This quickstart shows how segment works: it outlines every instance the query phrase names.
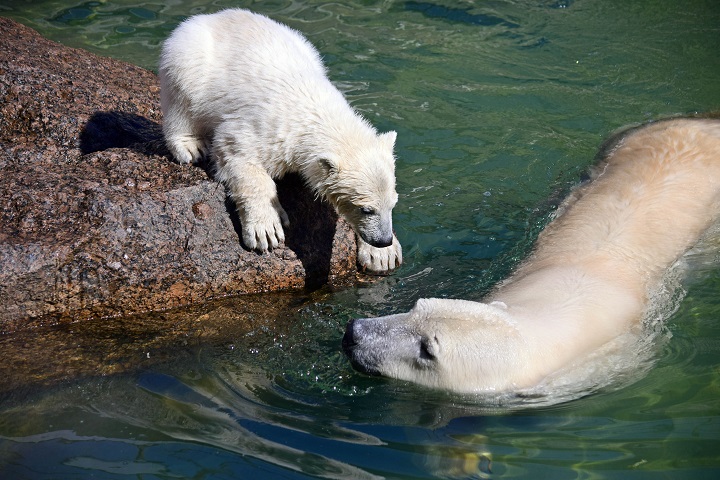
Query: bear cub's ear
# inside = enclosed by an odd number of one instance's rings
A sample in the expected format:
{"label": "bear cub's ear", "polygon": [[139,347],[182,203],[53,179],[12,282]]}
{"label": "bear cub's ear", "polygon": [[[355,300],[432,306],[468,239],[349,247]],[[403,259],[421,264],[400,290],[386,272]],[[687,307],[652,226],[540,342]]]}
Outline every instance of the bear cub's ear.
{"label": "bear cub's ear", "polygon": [[395,144],[397,133],[394,131],[390,131],[379,135],[379,139],[391,150],[393,149]]}
{"label": "bear cub's ear", "polygon": [[329,153],[320,156],[319,163],[323,170],[325,174],[329,176],[329,175],[337,173],[339,169],[339,159],[336,155]]}

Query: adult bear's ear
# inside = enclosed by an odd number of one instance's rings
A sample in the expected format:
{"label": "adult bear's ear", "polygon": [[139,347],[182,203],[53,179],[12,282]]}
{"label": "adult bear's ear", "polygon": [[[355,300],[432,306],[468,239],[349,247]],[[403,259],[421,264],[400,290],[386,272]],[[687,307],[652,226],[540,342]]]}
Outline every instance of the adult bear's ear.
{"label": "adult bear's ear", "polygon": [[395,144],[396,140],[397,133],[394,131],[390,131],[380,135],[379,137],[384,144],[391,150],[393,149]]}

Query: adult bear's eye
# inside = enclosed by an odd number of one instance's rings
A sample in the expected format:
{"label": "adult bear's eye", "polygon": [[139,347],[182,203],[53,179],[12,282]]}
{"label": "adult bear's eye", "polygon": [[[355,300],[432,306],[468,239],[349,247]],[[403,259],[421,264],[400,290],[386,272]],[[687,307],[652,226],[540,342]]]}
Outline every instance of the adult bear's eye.
{"label": "adult bear's eye", "polygon": [[369,207],[361,207],[360,209],[361,213],[365,214],[366,215],[370,215],[375,214],[375,210],[373,208]]}
{"label": "adult bear's eye", "polygon": [[430,340],[426,338],[422,338],[420,342],[420,358],[427,360],[435,360],[436,357],[433,351],[433,347]]}

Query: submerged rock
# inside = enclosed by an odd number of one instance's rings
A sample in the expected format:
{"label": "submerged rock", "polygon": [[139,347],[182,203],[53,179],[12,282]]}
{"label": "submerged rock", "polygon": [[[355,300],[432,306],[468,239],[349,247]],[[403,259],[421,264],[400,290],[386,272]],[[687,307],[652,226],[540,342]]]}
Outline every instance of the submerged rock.
{"label": "submerged rock", "polygon": [[121,315],[168,308],[228,295],[344,284],[355,281],[356,246],[353,231],[327,204],[315,199],[296,176],[279,181],[280,198],[291,220],[285,245],[262,255],[243,249],[237,215],[226,199],[224,188],[211,178],[209,167],[180,166],[170,160],[162,140],[158,82],[154,74],[138,67],[51,42],[30,29],[5,18],[0,19],[0,142],[0,324],[3,331],[11,331],[29,323],[64,317],[74,319]]}
{"label": "submerged rock", "polygon": [[0,364],[0,404],[10,399],[21,400],[39,390],[66,381],[77,381],[145,370],[183,362],[198,362],[199,352],[222,352],[266,348],[269,340],[278,337],[290,337],[298,328],[296,324],[299,312],[328,293],[321,291],[309,292],[302,290],[264,294],[254,294],[218,299],[179,308],[113,318],[111,322],[103,318],[89,318],[80,323],[63,322],[38,328],[19,330],[10,334],[0,335],[0,348],[3,360]]}

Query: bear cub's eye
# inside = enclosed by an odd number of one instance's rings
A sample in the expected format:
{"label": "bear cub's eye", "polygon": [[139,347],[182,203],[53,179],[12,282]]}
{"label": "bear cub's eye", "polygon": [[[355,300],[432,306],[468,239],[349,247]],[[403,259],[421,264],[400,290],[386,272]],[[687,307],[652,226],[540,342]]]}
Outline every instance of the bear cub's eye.
{"label": "bear cub's eye", "polygon": [[375,214],[375,210],[373,208],[369,207],[360,207],[360,210],[362,214],[367,215],[371,215]]}

